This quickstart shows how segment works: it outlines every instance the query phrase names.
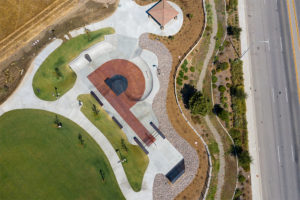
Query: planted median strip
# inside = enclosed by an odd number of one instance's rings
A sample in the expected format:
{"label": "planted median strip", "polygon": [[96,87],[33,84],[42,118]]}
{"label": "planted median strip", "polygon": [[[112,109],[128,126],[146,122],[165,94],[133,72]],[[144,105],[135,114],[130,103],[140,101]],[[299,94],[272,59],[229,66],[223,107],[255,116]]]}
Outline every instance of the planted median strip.
{"label": "planted median strip", "polygon": [[83,104],[81,110],[86,117],[102,132],[112,145],[116,151],[121,161],[129,182],[134,191],[139,191],[141,188],[143,178],[149,162],[149,160],[147,156],[137,145],[133,145],[129,143],[125,134],[112,119],[106,112],[90,94],[82,94],[78,98]]}
{"label": "planted median strip", "polygon": [[73,87],[76,80],[76,75],[74,71],[69,67],[69,63],[79,55],[83,51],[87,49],[93,45],[99,42],[104,40],[104,36],[110,34],[114,33],[114,29],[110,28],[104,28],[99,30],[91,32],[87,31],[86,33],[73,38],[65,42],[53,52],[49,56],[42,64],[39,68],[35,75],[33,79],[33,89],[36,96],[43,100],[49,101],[53,101],[64,94]]}

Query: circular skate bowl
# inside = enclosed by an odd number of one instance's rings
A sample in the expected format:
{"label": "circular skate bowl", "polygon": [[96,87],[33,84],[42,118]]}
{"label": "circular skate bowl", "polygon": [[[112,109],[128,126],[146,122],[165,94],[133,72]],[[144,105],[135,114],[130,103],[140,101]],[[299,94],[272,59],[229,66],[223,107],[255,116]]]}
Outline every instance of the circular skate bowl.
{"label": "circular skate bowl", "polygon": [[[105,83],[112,89],[114,93],[118,96],[124,93],[129,100],[136,101],[141,101],[141,98],[146,99],[144,94],[146,89],[146,83],[145,78],[143,73],[139,67],[133,63],[127,60],[121,59],[115,59],[109,61],[105,63],[100,66],[101,71],[108,77],[105,79]],[[152,83],[148,85],[152,88]]]}

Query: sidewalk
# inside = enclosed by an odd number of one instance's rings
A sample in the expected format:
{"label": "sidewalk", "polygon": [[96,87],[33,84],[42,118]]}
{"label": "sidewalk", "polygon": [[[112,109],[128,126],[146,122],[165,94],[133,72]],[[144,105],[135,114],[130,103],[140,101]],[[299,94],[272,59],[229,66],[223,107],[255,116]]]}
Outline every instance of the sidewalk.
{"label": "sidewalk", "polygon": [[[252,93],[251,87],[253,80],[252,81],[251,62],[250,54],[248,51],[242,58],[243,63],[244,83],[245,87],[245,91],[248,95],[246,102],[247,111],[246,115],[248,123],[248,129],[249,151],[252,158],[252,162],[250,166],[251,174],[252,199],[258,200],[262,199],[260,166],[259,159],[259,153],[256,122],[255,115],[254,96]],[[249,47],[248,34],[248,29],[246,19],[247,14],[246,13],[245,4],[246,4],[245,0],[240,0],[238,6],[239,19],[240,27],[242,28],[241,37],[241,53],[246,52]]]}

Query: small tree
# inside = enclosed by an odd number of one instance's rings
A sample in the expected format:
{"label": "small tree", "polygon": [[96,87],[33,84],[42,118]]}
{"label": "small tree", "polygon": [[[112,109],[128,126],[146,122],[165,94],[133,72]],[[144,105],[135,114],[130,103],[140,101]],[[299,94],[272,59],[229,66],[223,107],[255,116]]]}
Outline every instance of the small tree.
{"label": "small tree", "polygon": [[185,16],[187,16],[190,21],[193,17],[193,14],[189,13]]}
{"label": "small tree", "polygon": [[231,35],[237,39],[241,38],[240,37],[240,32],[243,30],[239,27],[235,26],[229,26],[228,25],[227,30],[228,35]]}
{"label": "small tree", "polygon": [[105,181],[105,175],[103,170],[101,169],[100,168],[99,172],[103,182]]}
{"label": "small tree", "polygon": [[56,124],[58,128],[61,128],[62,127],[62,123],[59,119],[57,115],[55,115],[55,119],[54,123]]}
{"label": "small tree", "polygon": [[83,146],[84,144],[84,140],[81,134],[79,132],[78,137],[79,140],[81,145]]}
{"label": "small tree", "polygon": [[222,85],[221,84],[218,88],[218,90],[222,93],[224,93],[226,91],[226,87]]}
{"label": "small tree", "polygon": [[96,106],[94,103],[92,106],[92,110],[96,116],[97,115],[98,115],[100,111]]}
{"label": "small tree", "polygon": [[191,111],[192,114],[199,114],[203,116],[204,116],[208,113],[209,109],[209,99],[203,95],[200,91],[195,92],[189,101],[189,107]]}
{"label": "small tree", "polygon": [[128,149],[125,143],[125,141],[122,137],[121,142],[122,149],[124,149],[127,153],[128,151]]}

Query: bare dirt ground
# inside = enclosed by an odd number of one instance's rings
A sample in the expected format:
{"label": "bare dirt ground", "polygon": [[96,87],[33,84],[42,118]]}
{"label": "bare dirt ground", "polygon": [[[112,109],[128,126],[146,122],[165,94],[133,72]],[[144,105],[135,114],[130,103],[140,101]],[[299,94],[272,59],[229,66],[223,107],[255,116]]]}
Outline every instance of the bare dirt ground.
{"label": "bare dirt ground", "polygon": [[[207,178],[208,167],[207,156],[202,143],[199,138],[187,124],[181,115],[178,106],[177,107],[174,91],[174,85],[175,69],[180,62],[180,58],[184,57],[184,56],[198,39],[202,32],[204,27],[204,13],[203,9],[202,0],[171,0],[175,3],[180,6],[183,12],[184,16],[184,22],[180,32],[171,38],[167,37],[162,37],[154,35],[151,35],[151,38],[158,40],[164,44],[168,48],[172,55],[173,59],[173,65],[170,78],[168,89],[167,102],[167,106],[168,116],[172,124],[175,129],[185,140],[189,142],[192,147],[196,149],[200,161],[200,165],[195,178],[189,186],[181,193],[175,199],[198,199],[203,195],[205,182]],[[141,5],[145,5],[154,2],[151,0],[135,0]],[[186,14],[192,14],[192,17],[189,19]]]}
{"label": "bare dirt ground", "polygon": [[[97,0],[97,2],[92,0],[79,0],[73,5],[74,6],[64,10],[68,11],[61,16],[54,20],[51,20],[45,24],[37,25],[40,28],[34,31],[36,31],[29,39],[25,33],[24,37],[17,38],[18,41],[28,41],[18,47],[20,48],[14,48],[13,54],[0,61],[0,104],[4,102],[15,89],[18,85],[33,59],[43,47],[50,42],[51,42],[52,38],[60,38],[64,39],[63,36],[72,30],[78,28],[95,21],[99,21],[111,15],[116,9],[119,1],[117,0],[113,3],[98,3],[109,1],[107,0]],[[9,56],[9,49],[5,49],[2,53]],[[33,46],[33,42],[38,40],[40,42]],[[0,58],[3,58],[0,51]]]}

